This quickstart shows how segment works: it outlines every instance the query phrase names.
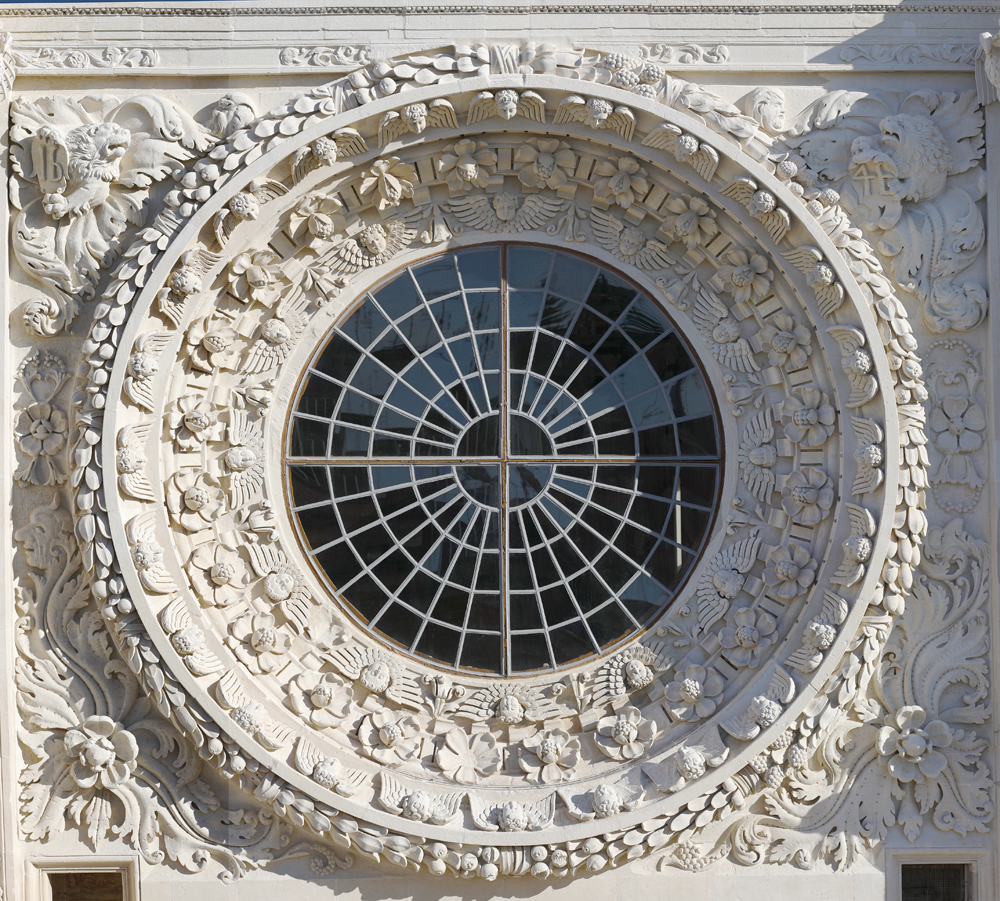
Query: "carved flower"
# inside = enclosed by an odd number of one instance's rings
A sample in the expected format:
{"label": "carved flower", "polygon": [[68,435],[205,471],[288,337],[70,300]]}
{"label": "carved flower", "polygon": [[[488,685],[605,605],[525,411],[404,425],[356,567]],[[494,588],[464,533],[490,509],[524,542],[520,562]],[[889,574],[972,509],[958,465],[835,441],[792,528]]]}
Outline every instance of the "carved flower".
{"label": "carved flower", "polygon": [[168,420],[179,449],[183,451],[198,450],[205,441],[214,439],[218,436],[219,426],[215,405],[200,395],[185,395],[177,400]]}
{"label": "carved flower", "polygon": [[62,468],[54,458],[64,448],[67,438],[68,422],[66,416],[55,406],[45,403],[36,403],[31,405],[21,414],[16,434],[19,447],[28,459],[15,473],[15,477],[23,484],[48,486],[62,483],[65,478]]}
{"label": "carved flower", "polygon": [[786,479],[783,491],[782,507],[786,514],[804,525],[815,525],[825,519],[833,505],[834,493],[832,481],[821,469],[806,467],[801,470],[793,471]]}
{"label": "carved flower", "polygon": [[746,607],[736,610],[732,617],[732,624],[722,629],[720,639],[722,646],[728,650],[727,658],[737,667],[756,667],[764,651],[773,644],[776,625],[774,618],[763,611],[757,616],[751,608]]}
{"label": "carved flower", "polygon": [[783,314],[776,314],[769,319],[764,327],[759,331],[757,336],[762,348],[769,351],[769,363],[773,366],[783,366],[788,372],[805,366],[812,351],[811,340],[811,331],[805,326],[797,325],[793,317]]}
{"label": "carved flower", "polygon": [[302,244],[308,244],[314,240],[325,241],[332,241],[336,235],[342,231],[347,222],[340,214],[344,206],[337,196],[314,192],[304,196],[290,213],[289,222],[289,233],[293,239]]}
{"label": "carved flower", "polygon": [[634,759],[642,755],[650,746],[657,732],[657,727],[652,721],[645,719],[637,708],[629,706],[616,715],[604,717],[599,720],[595,741],[600,751],[610,758],[621,761]]}
{"label": "carved flower", "polygon": [[490,176],[496,172],[497,164],[496,154],[489,150],[487,143],[468,140],[462,140],[447,148],[438,161],[438,173],[443,177],[452,193],[467,192],[473,185],[483,189],[488,184]]}
{"label": "carved flower", "polygon": [[106,716],[92,716],[78,727],[67,731],[63,741],[65,754],[71,763],[71,777],[81,789],[97,788],[110,789],[122,785],[137,768],[138,745],[133,735]]}
{"label": "carved flower", "polygon": [[517,151],[514,162],[523,164],[518,171],[518,180],[527,187],[536,188],[545,187],[556,189],[567,183],[568,177],[575,171],[576,157],[566,142],[542,138],[532,138],[525,142]]}
{"label": "carved flower", "polygon": [[374,192],[373,200],[379,212],[398,206],[402,199],[412,197],[417,177],[414,167],[401,161],[398,157],[377,158],[363,175],[359,188],[359,194],[363,198]]}
{"label": "carved flower", "polygon": [[384,709],[376,711],[362,721],[358,731],[358,736],[364,753],[385,767],[397,767],[417,756],[420,746],[420,741],[414,737],[420,730],[413,716],[403,715]]}
{"label": "carved flower", "polygon": [[276,628],[274,615],[267,613],[255,613],[242,615],[230,625],[230,634],[226,640],[227,645],[232,648],[237,657],[254,674],[268,673],[272,672],[284,663],[284,656],[290,645],[290,638]]}
{"label": "carved flower", "polygon": [[763,579],[773,595],[784,600],[791,600],[805,592],[814,582],[818,565],[817,561],[810,557],[809,553],[798,545],[772,547],[767,559],[768,564],[763,573]]}
{"label": "carved flower", "polygon": [[664,224],[670,231],[676,240],[684,244],[690,249],[703,245],[718,233],[715,213],[703,198],[685,194],[680,197],[671,197],[664,206],[672,214],[665,217]]}
{"label": "carved flower", "polygon": [[885,724],[878,732],[876,743],[881,762],[895,778],[902,782],[923,782],[937,777],[947,764],[947,758],[936,748],[949,747],[952,742],[951,730],[947,724],[939,720],[926,721],[927,713],[920,706],[905,706],[885,718]]}
{"label": "carved flower", "polygon": [[319,728],[329,728],[338,725],[348,714],[351,708],[353,697],[350,686],[338,676],[332,673],[321,673],[314,671],[306,671],[299,675],[288,685],[289,700],[293,711],[313,726]]}
{"label": "carved flower", "polygon": [[274,287],[280,277],[279,263],[281,257],[269,250],[260,250],[241,253],[233,259],[229,266],[228,277],[233,295],[240,301],[244,303],[255,301],[266,303],[270,302]]}
{"label": "carved flower", "polygon": [[228,319],[221,316],[211,315],[195,320],[189,328],[186,337],[186,345],[192,367],[204,372],[211,373],[218,368],[225,367],[232,357],[232,346],[238,335]]}
{"label": "carved flower", "polygon": [[945,454],[964,454],[979,450],[983,442],[981,432],[986,428],[986,421],[980,406],[968,397],[955,396],[944,398],[940,405],[932,410],[929,424],[935,435],[935,442]]}
{"label": "carved flower", "polygon": [[827,396],[814,388],[806,388],[790,395],[782,402],[780,415],[785,434],[788,439],[806,448],[822,446],[833,432],[836,420],[836,413]]}
{"label": "carved flower", "polygon": [[195,589],[205,602],[213,606],[226,606],[234,602],[247,584],[246,568],[237,551],[220,543],[214,542],[197,547],[186,567],[190,579]]}
{"label": "carved flower", "polygon": [[616,165],[609,161],[602,161],[594,169],[596,179],[594,195],[627,210],[637,199],[643,199],[650,190],[645,171],[636,160],[630,157],[620,157]]}
{"label": "carved flower", "polygon": [[173,475],[166,484],[166,500],[171,519],[179,526],[191,532],[199,531],[210,527],[223,508],[223,492],[216,478],[208,473],[196,468],[183,468]]}
{"label": "carved flower", "polygon": [[763,256],[739,249],[732,249],[723,258],[726,265],[721,266],[718,271],[719,278],[728,285],[736,302],[747,302],[754,298],[761,299],[769,293],[771,281],[774,275]]}
{"label": "carved flower", "polygon": [[482,777],[491,776],[499,770],[500,755],[495,738],[486,731],[470,735],[461,728],[456,727],[445,734],[442,745],[436,750],[435,761],[445,776],[453,781],[463,783],[475,783]]}
{"label": "carved flower", "polygon": [[537,733],[525,739],[519,757],[519,763],[528,780],[535,783],[552,784],[563,781],[569,777],[580,760],[580,740],[560,728]]}
{"label": "carved flower", "polygon": [[720,695],[724,687],[722,680],[715,671],[696,664],[687,665],[681,677],[668,683],[665,690],[666,697],[671,703],[670,712],[678,719],[686,721],[695,721],[710,716],[716,708],[718,701],[712,700]]}

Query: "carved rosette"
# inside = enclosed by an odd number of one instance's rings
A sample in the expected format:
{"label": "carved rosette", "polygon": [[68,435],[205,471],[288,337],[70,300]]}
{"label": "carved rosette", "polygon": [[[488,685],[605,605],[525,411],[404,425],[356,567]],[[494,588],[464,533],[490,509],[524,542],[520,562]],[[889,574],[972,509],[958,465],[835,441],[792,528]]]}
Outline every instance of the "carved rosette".
{"label": "carved rosette", "polygon": [[[95,458],[78,444],[73,479],[84,558],[110,631],[146,690],[213,767],[322,842],[443,873],[558,875],[650,853],[714,809],[720,821],[749,795],[787,777],[777,747],[815,713],[818,687],[834,676],[873,606],[901,612],[926,528],[920,491],[897,492],[899,456],[880,450],[922,444],[924,388],[904,312],[866,245],[836,205],[807,204],[786,182],[696,118],[619,87],[594,84],[575,94],[556,76],[491,77],[418,88],[344,111],[321,89],[232,137],[191,168],[167,213],[129,251],[98,308],[87,348],[91,370],[81,422],[126,453]],[[384,649],[342,615],[295,540],[281,479],[286,411],[306,359],[354,300],[398,268],[454,248],[509,239],[547,245],[566,237],[578,251],[624,274],[663,306],[702,360],[723,410],[726,471],[715,531],[684,592],[651,628],[608,658],[510,684],[440,671]],[[514,82],[540,98],[538,118],[512,113],[502,132],[490,117],[458,129],[470,105],[489,89],[499,109]],[[378,148],[380,125],[390,113],[416,122],[419,104],[437,117]]]}

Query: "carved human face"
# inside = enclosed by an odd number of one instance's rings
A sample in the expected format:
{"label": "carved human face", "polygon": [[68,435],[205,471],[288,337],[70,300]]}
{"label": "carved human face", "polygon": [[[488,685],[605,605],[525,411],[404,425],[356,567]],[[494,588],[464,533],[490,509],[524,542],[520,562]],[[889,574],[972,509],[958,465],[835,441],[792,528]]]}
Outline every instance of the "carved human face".
{"label": "carved human face", "polygon": [[777,461],[777,456],[776,449],[770,445],[762,445],[751,449],[748,455],[751,463],[757,466],[768,468],[773,467]]}
{"label": "carved human face", "polygon": [[496,94],[495,99],[498,115],[507,121],[516,115],[518,103],[518,95],[513,90],[502,90]]}
{"label": "carved human face", "polygon": [[391,678],[391,672],[389,667],[384,661],[379,661],[368,665],[362,670],[361,677],[361,682],[369,691],[378,692],[385,691],[389,686]]}
{"label": "carved human face", "polygon": [[416,790],[403,800],[401,811],[405,818],[416,821],[423,821],[429,818],[433,812],[433,803],[429,794],[421,790]]}
{"label": "carved human face", "polygon": [[287,343],[291,337],[291,331],[286,323],[277,318],[272,318],[263,324],[261,331],[262,338],[267,342],[274,345],[281,345]]}
{"label": "carved human face", "polygon": [[722,344],[734,342],[740,337],[740,332],[738,323],[732,317],[726,317],[717,324],[713,330],[712,335],[713,339],[718,343]]}
{"label": "carved human face", "polygon": [[149,378],[157,372],[158,366],[156,358],[149,353],[141,352],[136,352],[131,356],[127,367],[129,374],[137,378]]}
{"label": "carved human face", "polygon": [[252,194],[245,192],[240,192],[234,196],[230,202],[229,207],[231,213],[238,218],[244,220],[255,220],[258,216],[260,212],[260,206],[258,201]]}
{"label": "carved human face", "polygon": [[257,457],[253,450],[247,447],[241,446],[229,448],[226,454],[226,462],[228,467],[235,471],[243,471],[249,468],[256,463]]}
{"label": "carved human face", "polygon": [[428,110],[424,103],[407,105],[403,112],[403,118],[407,127],[410,132],[419,134],[425,130]]}
{"label": "carved human face", "polygon": [[731,569],[722,569],[713,576],[713,585],[718,593],[724,598],[731,599],[735,597],[742,588],[744,581],[743,575]]}
{"label": "carved human face", "polygon": [[645,238],[640,230],[630,227],[626,227],[622,232],[620,237],[619,246],[621,252],[625,257],[630,257],[636,254],[643,246],[645,242]]}
{"label": "carved human face", "polygon": [[524,708],[520,701],[513,695],[503,695],[497,704],[496,715],[501,722],[510,723],[516,723],[522,721],[524,714]]}
{"label": "carved human face", "polygon": [[636,659],[632,659],[626,664],[624,672],[626,684],[631,688],[636,689],[644,687],[651,682],[653,678],[653,674],[649,667],[641,661]]}
{"label": "carved human face", "polygon": [[506,222],[512,220],[516,214],[517,210],[517,202],[514,196],[506,193],[502,193],[495,196],[493,202],[493,206],[497,216],[501,221]]}
{"label": "carved human face", "polygon": [[271,573],[264,579],[264,587],[265,593],[270,600],[277,602],[285,600],[291,595],[295,582],[294,578],[288,573]]}
{"label": "carved human face", "polygon": [[375,225],[363,230],[359,239],[361,243],[370,254],[377,255],[383,253],[387,247],[387,236],[385,231],[380,225]]}

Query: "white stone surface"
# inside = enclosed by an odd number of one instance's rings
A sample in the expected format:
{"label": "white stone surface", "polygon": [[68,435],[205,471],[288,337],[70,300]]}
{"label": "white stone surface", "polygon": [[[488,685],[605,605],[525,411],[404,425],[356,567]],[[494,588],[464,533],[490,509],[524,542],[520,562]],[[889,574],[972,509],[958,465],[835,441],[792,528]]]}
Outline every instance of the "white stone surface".
{"label": "white stone surface", "polygon": [[[861,11],[834,5],[648,11],[646,7],[348,8],[237,3],[71,7],[19,3],[4,7],[0,97],[13,114],[4,166],[10,181],[2,347],[12,439],[0,447],[9,517],[0,662],[2,888],[10,898],[43,899],[45,867],[130,865],[139,899],[274,897],[481,898],[559,895],[590,898],[895,899],[899,862],[958,861],[975,867],[975,901],[990,898],[997,862],[991,774],[997,772],[989,672],[996,658],[996,378],[989,299],[1000,287],[996,237],[999,58],[996,9],[945,4]],[[497,239],[572,249],[621,272],[663,306],[700,359],[718,398],[726,462],[720,515],[682,599],[614,656],[510,683],[435,668],[383,648],[341,611],[320,638],[330,590],[299,549],[282,485],[285,411],[311,349],[361,293],[401,266]],[[335,730],[307,704],[317,666],[352,700]],[[222,424],[204,445],[177,428],[177,405],[199,396]],[[563,176],[532,184],[522,147],[563,141]],[[543,738],[570,743],[557,771],[524,766]],[[319,253],[331,270],[322,282],[304,271]],[[426,124],[405,108],[429,104]],[[459,758],[478,749],[478,770]]]}

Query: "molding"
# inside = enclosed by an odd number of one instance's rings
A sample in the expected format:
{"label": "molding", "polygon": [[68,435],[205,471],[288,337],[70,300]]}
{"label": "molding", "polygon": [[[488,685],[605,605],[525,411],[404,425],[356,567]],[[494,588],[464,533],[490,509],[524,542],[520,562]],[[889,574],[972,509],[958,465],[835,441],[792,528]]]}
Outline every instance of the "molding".
{"label": "molding", "polygon": [[54,901],[48,874],[89,872],[98,873],[118,873],[122,876],[123,888],[122,901],[140,901],[140,885],[139,862],[135,856],[109,856],[88,854],[86,855],[28,859],[26,863],[25,901]]}
{"label": "molding", "polygon": [[968,888],[967,901],[988,901],[995,898],[992,854],[989,849],[966,848],[952,848],[946,849],[930,848],[924,849],[891,847],[886,849],[885,857],[886,887],[886,901],[905,901],[901,894],[901,867],[908,864],[966,864],[969,868],[970,884]]}

